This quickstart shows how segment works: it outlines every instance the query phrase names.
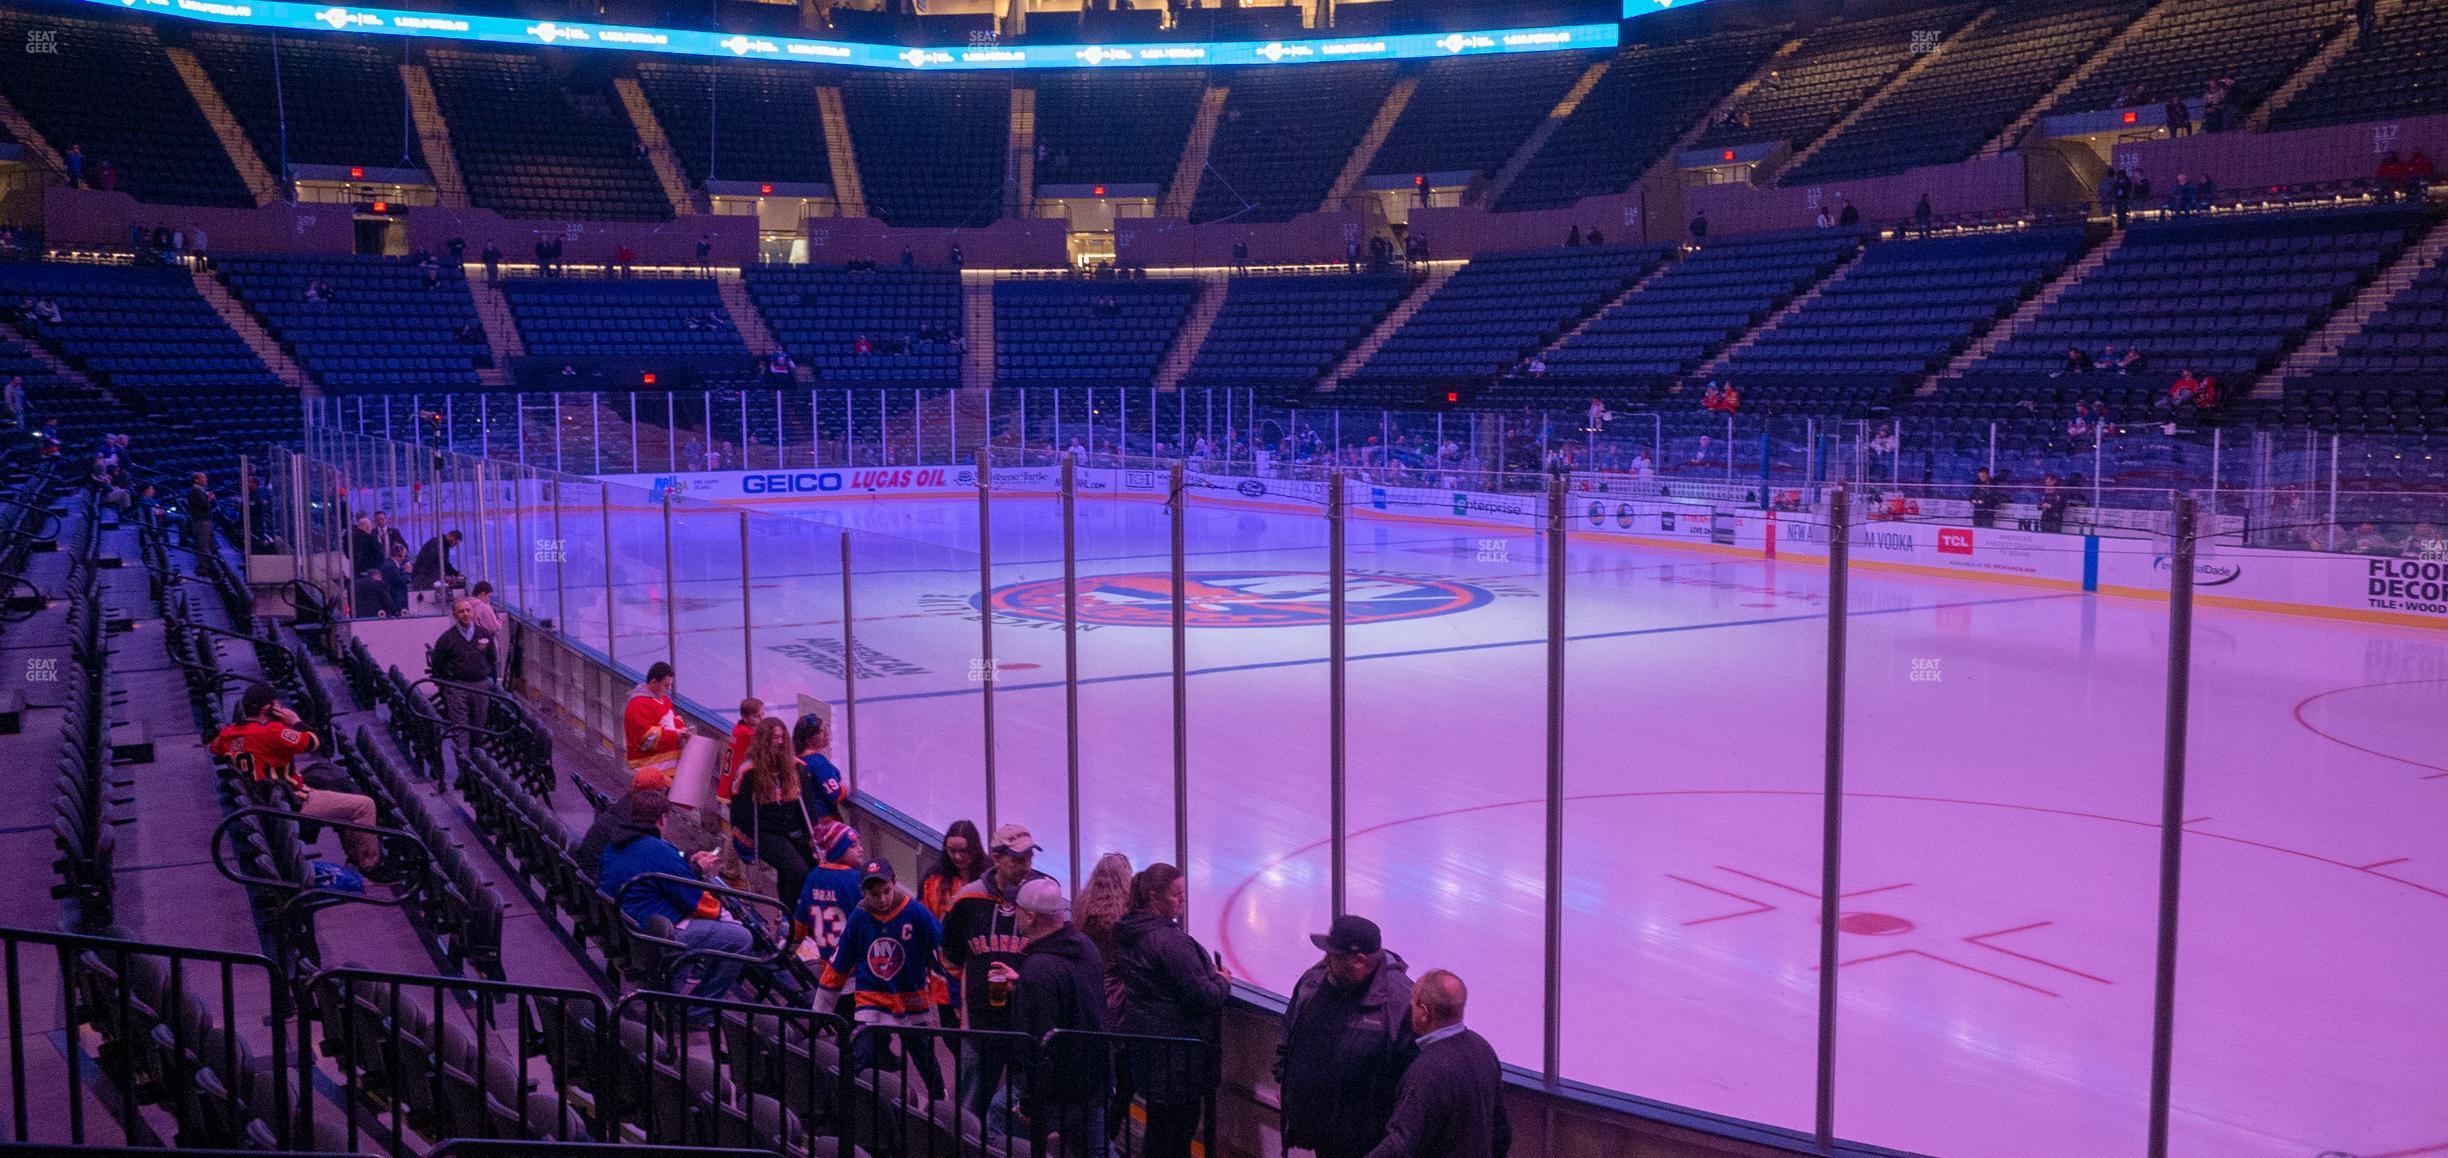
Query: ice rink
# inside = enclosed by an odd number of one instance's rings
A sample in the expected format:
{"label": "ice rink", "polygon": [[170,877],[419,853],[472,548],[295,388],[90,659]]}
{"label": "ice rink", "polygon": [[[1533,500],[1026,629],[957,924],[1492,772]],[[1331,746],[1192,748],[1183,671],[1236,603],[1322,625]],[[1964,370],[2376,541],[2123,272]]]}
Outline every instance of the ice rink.
{"label": "ice rink", "polygon": [[[2139,1155],[2146,1127],[2167,636],[2163,602],[1856,568],[1852,580],[1836,1127],[1849,1140],[1951,1155]],[[2448,1153],[2448,633],[2206,607],[2197,614],[2173,1105],[2174,1152],[2206,1156]],[[1568,552],[1564,1073],[1571,1079],[1715,1113],[1809,1130],[1813,1097],[1827,572],[1822,565],[1575,540]],[[1349,522],[1349,909],[1376,918],[1413,973],[1451,967],[1472,984],[1471,1022],[1514,1064],[1540,1064],[1546,557],[1536,534],[1368,516]],[[642,668],[677,626],[681,695],[724,711],[742,691],[743,653],[767,701],[841,694],[841,530],[853,531],[859,788],[933,826],[984,815],[978,511],[974,500],[891,498],[761,506],[745,526],[734,510],[676,514],[667,591],[661,518],[642,506],[562,527],[563,578],[534,568],[523,601]],[[1327,525],[1321,515],[1207,502],[1188,513],[1192,930],[1240,976],[1281,993],[1309,963],[1328,910]],[[1173,728],[1165,507],[1106,497],[1079,507],[1082,857],[1118,849],[1140,865],[1173,856]],[[1049,498],[997,499],[992,534],[997,814],[1028,824],[1046,848],[1038,865],[1069,883],[1060,508]]]}

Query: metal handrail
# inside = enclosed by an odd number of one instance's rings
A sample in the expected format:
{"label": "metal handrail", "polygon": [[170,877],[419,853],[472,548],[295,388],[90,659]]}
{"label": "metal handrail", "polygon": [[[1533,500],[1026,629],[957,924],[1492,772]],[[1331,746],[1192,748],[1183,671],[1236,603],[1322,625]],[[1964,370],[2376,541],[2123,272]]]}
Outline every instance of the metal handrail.
{"label": "metal handrail", "polygon": [[224,854],[224,838],[243,818],[275,816],[292,825],[312,824],[342,831],[367,832],[383,838],[387,851],[393,838],[416,850],[415,863],[402,867],[402,882],[421,882],[421,875],[433,858],[420,837],[406,830],[328,818],[308,817],[287,808],[265,805],[251,805],[232,811],[212,832],[208,846],[216,871],[226,879],[243,886],[282,890],[291,893],[276,912],[285,922],[304,902],[330,897],[333,904],[358,903],[397,908],[419,898],[422,891],[416,883],[388,898],[318,887],[285,878],[254,876],[229,863]]}

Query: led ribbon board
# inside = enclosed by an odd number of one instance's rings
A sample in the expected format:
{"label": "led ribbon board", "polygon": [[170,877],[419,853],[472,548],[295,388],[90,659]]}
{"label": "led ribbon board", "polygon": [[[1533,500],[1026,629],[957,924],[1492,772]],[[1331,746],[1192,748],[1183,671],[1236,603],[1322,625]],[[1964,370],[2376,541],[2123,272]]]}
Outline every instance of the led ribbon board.
{"label": "led ribbon board", "polygon": [[1618,24],[1600,24],[1338,39],[1084,45],[991,45],[929,48],[724,33],[294,3],[287,0],[85,0],[101,6],[258,29],[386,35],[510,45],[541,45],[722,58],[777,60],[903,70],[1015,69],[1135,66],[1252,66],[1509,54],[1612,48],[1618,44]]}
{"label": "led ribbon board", "polygon": [[1672,9],[1694,7],[1705,0],[1623,0],[1623,19],[1628,20]]}

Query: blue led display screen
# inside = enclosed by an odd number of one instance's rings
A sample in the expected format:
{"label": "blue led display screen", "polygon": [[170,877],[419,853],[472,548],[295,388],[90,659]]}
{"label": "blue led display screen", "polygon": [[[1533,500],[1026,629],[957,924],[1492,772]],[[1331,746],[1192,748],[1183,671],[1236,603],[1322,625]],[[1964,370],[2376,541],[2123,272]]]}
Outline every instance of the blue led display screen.
{"label": "blue led display screen", "polygon": [[259,29],[389,35],[513,45],[544,45],[695,56],[792,61],[858,67],[925,70],[1164,66],[1252,66],[1506,54],[1613,48],[1618,42],[1618,25],[1602,24],[1331,39],[1083,45],[996,45],[926,48],[769,36],[294,3],[287,0],[87,0],[102,6]]}

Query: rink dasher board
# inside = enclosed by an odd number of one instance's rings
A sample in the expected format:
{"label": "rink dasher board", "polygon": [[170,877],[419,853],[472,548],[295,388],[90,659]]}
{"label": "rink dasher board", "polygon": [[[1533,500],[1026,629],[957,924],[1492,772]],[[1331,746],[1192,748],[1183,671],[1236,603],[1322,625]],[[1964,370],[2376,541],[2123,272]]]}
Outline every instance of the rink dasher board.
{"label": "rink dasher board", "polygon": [[[2054,532],[1870,517],[1853,527],[1851,560],[1854,568],[2092,592],[2130,598],[2166,599],[2169,562],[2166,537],[2117,528]],[[2448,561],[2234,546],[2205,533],[2195,571],[2195,597],[2201,605],[2448,630]],[[1820,511],[1768,511],[1710,499],[1611,493],[1602,485],[1567,495],[1568,522],[1575,541],[1670,547],[1744,558],[1825,563],[1827,517]],[[646,503],[613,503],[615,510],[653,511],[664,494],[728,505],[789,505],[828,500],[912,498],[937,500],[977,494],[973,465],[825,468],[810,470],[592,475],[598,481],[641,491]],[[1537,493],[1389,486],[1355,480],[1345,483],[1351,515],[1490,531],[1543,531],[1546,499]],[[1184,484],[1194,504],[1323,517],[1327,487],[1323,481],[1184,471]],[[1081,497],[1163,501],[1168,475],[1161,469],[1080,468],[1073,483]],[[993,468],[992,483],[998,498],[1054,498],[1061,471],[1051,464]],[[596,504],[579,502],[565,509],[592,511]],[[499,496],[514,501],[506,483]]]}

